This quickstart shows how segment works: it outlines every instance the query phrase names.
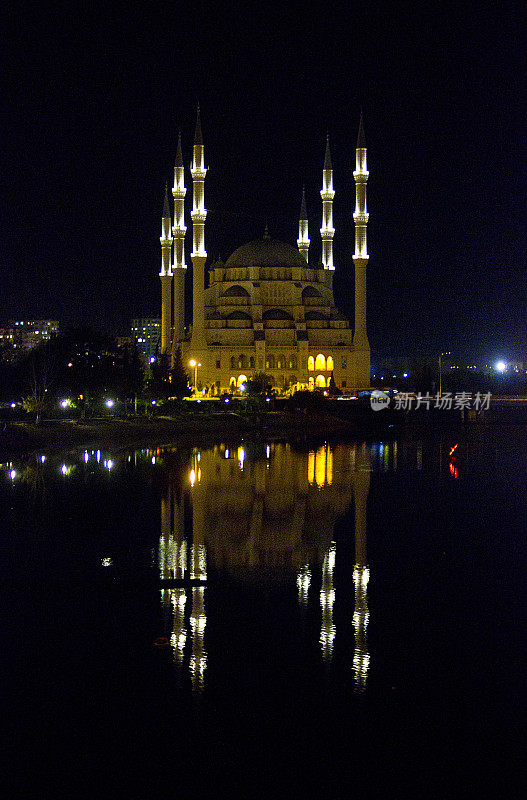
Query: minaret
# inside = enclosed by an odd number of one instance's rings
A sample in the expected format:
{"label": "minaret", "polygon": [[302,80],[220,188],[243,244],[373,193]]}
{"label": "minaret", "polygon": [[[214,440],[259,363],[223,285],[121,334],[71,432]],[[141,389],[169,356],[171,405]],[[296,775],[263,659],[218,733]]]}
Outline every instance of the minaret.
{"label": "minaret", "polygon": [[172,286],[171,255],[172,244],[171,225],[171,217],[168,196],[168,188],[166,185],[162,219],[162,233],[160,238],[162,253],[162,261],[160,275],[162,291],[161,326],[161,354],[170,350],[171,342],[172,316],[171,290]]}
{"label": "minaret", "polygon": [[184,245],[186,230],[184,219],[184,201],[186,193],[184,182],[184,170],[181,145],[181,133],[179,133],[174,172],[174,185],[172,191],[174,202],[174,224],[172,229],[174,242],[173,263],[172,271],[174,278],[174,320],[173,349],[172,356],[175,357],[175,350],[184,337],[184,288],[186,267]]}
{"label": "minaret", "polygon": [[353,344],[356,350],[368,352],[367,374],[364,366],[358,371],[357,376],[358,383],[364,385],[369,384],[370,377],[369,370],[369,345],[366,326],[366,271],[369,258],[367,250],[367,224],[369,216],[366,203],[366,185],[369,174],[367,169],[366,146],[363,123],[362,112],[361,112],[356,151],[356,169],[353,174],[356,185],[356,207],[353,215],[355,223],[355,253],[353,257],[355,268],[355,323]]}
{"label": "minaret", "polygon": [[333,242],[334,232],[332,210],[332,205],[335,193],[333,189],[333,175],[328,133],[327,137],[325,157],[323,171],[323,186],[320,192],[323,204],[321,235],[322,241],[322,263],[325,270],[334,270],[333,259]]}
{"label": "minaret", "polygon": [[303,186],[302,200],[301,205],[299,223],[299,237],[297,241],[298,250],[305,260],[308,262],[308,257],[310,241],[308,234],[308,221],[305,197],[305,186]]}
{"label": "minaret", "polygon": [[206,347],[204,324],[204,267],[207,255],[205,248],[204,228],[207,212],[204,206],[204,183],[207,171],[204,165],[204,150],[200,119],[200,109],[198,103],[197,116],[191,171],[193,182],[193,208],[191,212],[193,227],[193,249],[191,256],[193,267],[193,324],[191,346],[191,356],[196,357],[198,351]]}

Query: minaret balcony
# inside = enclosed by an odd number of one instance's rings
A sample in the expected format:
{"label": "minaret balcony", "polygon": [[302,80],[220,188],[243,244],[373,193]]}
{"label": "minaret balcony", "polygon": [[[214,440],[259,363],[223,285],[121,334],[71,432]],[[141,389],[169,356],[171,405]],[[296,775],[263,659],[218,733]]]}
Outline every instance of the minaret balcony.
{"label": "minaret balcony", "polygon": [[323,201],[333,201],[335,194],[336,193],[332,190],[326,190],[322,189],[320,193],[321,197]]}
{"label": "minaret balcony", "polygon": [[194,181],[199,180],[204,181],[206,177],[207,169],[204,168],[194,167],[191,166],[190,172]]}
{"label": "minaret balcony", "polygon": [[320,230],[321,238],[324,239],[332,239],[334,235],[335,229],[333,228],[321,228]]}
{"label": "minaret balcony", "polygon": [[174,238],[184,238],[187,228],[185,225],[175,225],[172,227],[172,231]]}
{"label": "minaret balcony", "polygon": [[183,186],[181,187],[177,187],[179,188],[174,187],[172,191],[172,194],[175,200],[182,200],[185,198],[187,189]]}
{"label": "minaret balcony", "polygon": [[367,170],[355,170],[353,173],[354,178],[356,182],[363,181],[367,181],[369,176],[369,171]]}
{"label": "minaret balcony", "polygon": [[172,237],[166,237],[162,236],[161,238],[160,236],[160,242],[162,247],[171,247],[173,241]]}
{"label": "minaret balcony", "polygon": [[353,260],[362,260],[366,261],[369,260],[369,256],[366,252],[365,254],[354,254],[352,257]]}
{"label": "minaret balcony", "polygon": [[208,212],[204,209],[202,210],[191,210],[190,214],[192,221],[198,223],[204,223]]}
{"label": "minaret balcony", "polygon": [[354,220],[356,224],[362,224],[366,225],[368,223],[369,217],[369,213],[363,212],[355,212],[353,215]]}

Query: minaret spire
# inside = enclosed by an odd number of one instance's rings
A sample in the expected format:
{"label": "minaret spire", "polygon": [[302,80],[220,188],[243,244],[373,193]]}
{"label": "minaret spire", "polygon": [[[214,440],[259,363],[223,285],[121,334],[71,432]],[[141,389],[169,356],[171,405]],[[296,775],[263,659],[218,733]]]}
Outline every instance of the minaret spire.
{"label": "minaret spire", "polygon": [[200,144],[198,145],[203,145],[203,141],[201,128],[200,109],[200,105],[198,101],[197,106],[197,114],[195,132],[194,143],[195,145]]}
{"label": "minaret spire", "polygon": [[366,143],[363,122],[363,114],[361,108],[359,127],[358,135],[357,140],[357,149],[366,149]]}
{"label": "minaret spire", "polygon": [[184,215],[184,203],[186,192],[184,181],[184,171],[181,141],[181,131],[179,131],[174,170],[174,184],[172,190],[174,201],[174,222],[172,231],[174,242],[173,262],[174,288],[174,328],[172,354],[174,359],[178,344],[184,339],[184,285],[186,266],[184,249],[186,230]]}
{"label": "minaret spire", "polygon": [[196,124],[191,171],[193,183],[193,208],[191,212],[193,227],[193,250],[191,254],[193,265],[193,320],[192,343],[193,357],[195,357],[198,351],[206,346],[204,327],[204,267],[207,255],[205,248],[205,242],[204,231],[207,212],[204,205],[204,183],[207,171],[204,165],[204,151],[200,115],[200,108],[198,102]]}
{"label": "minaret spire", "polygon": [[364,359],[357,360],[357,377],[358,385],[368,385],[370,378],[369,355],[370,351],[366,326],[366,271],[369,258],[367,250],[367,225],[369,217],[366,201],[366,186],[369,174],[367,167],[367,155],[362,112],[361,113],[357,142],[356,155],[356,168],[353,174],[356,186],[356,207],[353,215],[355,224],[355,252],[353,256],[355,268],[355,326],[353,343],[356,350],[364,352]]}
{"label": "minaret spire", "polygon": [[320,231],[322,240],[322,261],[324,270],[334,270],[333,257],[333,242],[334,232],[332,210],[332,205],[335,193],[333,189],[333,174],[329,141],[329,132],[326,139],[326,147],[323,171],[323,186],[320,192],[323,206],[322,217],[322,226]]}
{"label": "minaret spire", "polygon": [[330,149],[329,136],[329,132],[327,132],[326,139],[326,147],[324,163],[324,170],[332,170],[332,166]]}
{"label": "minaret spire", "polygon": [[162,231],[160,239],[162,254],[162,261],[160,275],[162,291],[161,328],[161,352],[163,353],[170,349],[172,322],[172,311],[171,296],[172,282],[171,259],[172,244],[171,225],[171,217],[168,196],[168,186],[166,184],[162,216]]}
{"label": "minaret spire", "polygon": [[308,259],[310,240],[308,234],[308,220],[305,196],[305,184],[303,187],[299,223],[299,237],[297,241],[297,245],[300,253],[308,263]]}

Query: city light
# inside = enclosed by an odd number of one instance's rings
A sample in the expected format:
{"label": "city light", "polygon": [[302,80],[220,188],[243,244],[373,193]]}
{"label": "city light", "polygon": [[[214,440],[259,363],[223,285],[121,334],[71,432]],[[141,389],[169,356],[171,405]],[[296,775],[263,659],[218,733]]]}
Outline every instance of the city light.
{"label": "city light", "polygon": [[114,401],[111,399],[107,399],[106,401],[106,405],[108,408],[112,408],[114,405]]}
{"label": "city light", "polygon": [[499,372],[503,373],[507,368],[507,364],[503,361],[499,360],[496,364],[496,370]]}
{"label": "city light", "polygon": [[13,480],[15,479],[17,475],[16,470],[12,469],[9,474],[12,481]]}
{"label": "city light", "polygon": [[61,401],[60,404],[63,409],[65,409],[71,405],[71,401],[69,399],[65,399]]}

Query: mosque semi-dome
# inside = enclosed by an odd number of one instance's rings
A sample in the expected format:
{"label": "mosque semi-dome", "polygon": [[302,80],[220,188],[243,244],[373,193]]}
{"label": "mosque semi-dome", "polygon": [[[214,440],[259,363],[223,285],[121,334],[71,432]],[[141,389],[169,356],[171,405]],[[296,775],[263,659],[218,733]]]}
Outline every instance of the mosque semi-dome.
{"label": "mosque semi-dome", "polygon": [[241,267],[306,267],[306,261],[297,249],[287,243],[269,238],[254,240],[237,248],[226,261],[226,268]]}

